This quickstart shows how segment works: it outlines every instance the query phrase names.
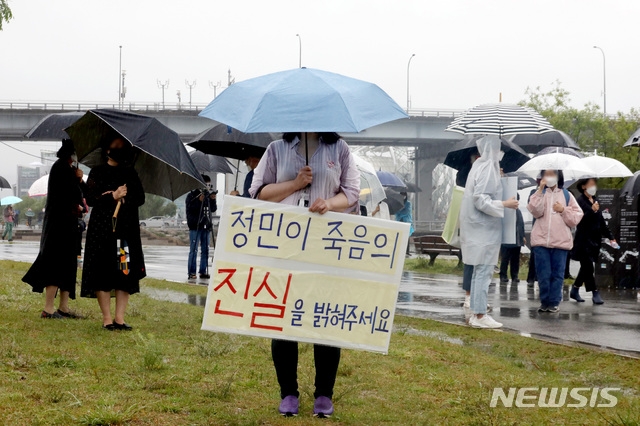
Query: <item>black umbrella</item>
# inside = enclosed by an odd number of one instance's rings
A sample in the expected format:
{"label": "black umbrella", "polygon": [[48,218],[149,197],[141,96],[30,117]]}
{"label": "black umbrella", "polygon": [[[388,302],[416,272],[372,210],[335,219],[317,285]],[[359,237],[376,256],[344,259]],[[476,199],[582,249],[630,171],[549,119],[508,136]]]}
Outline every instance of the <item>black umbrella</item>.
{"label": "black umbrella", "polygon": [[3,177],[0,176],[0,189],[6,189],[4,188],[10,189],[11,187],[11,186],[7,180]]}
{"label": "black umbrella", "polygon": [[219,156],[206,154],[200,151],[194,151],[190,153],[190,155],[193,162],[199,172],[231,174],[233,172],[227,159]]}
{"label": "black umbrella", "polygon": [[558,130],[555,130],[537,135],[529,134],[519,134],[512,136],[509,140],[520,147],[528,153],[538,153],[542,148],[549,147],[559,147],[572,148],[576,150],[580,150],[580,148],[574,140],[570,136],[563,132]]}
{"label": "black umbrella", "polygon": [[546,147],[539,151],[535,156],[543,155],[547,154],[560,153],[569,155],[574,156],[580,158],[584,158],[584,155],[580,152],[573,148],[561,147]]}
{"label": "black umbrella", "polygon": [[145,192],[162,196],[174,200],[190,190],[204,187],[201,177],[178,134],[164,125],[154,118],[122,111],[97,109],[89,111],[71,126],[65,129],[73,141],[78,158],[84,164],[90,167],[94,167],[105,162],[101,146],[111,141],[107,139],[116,132],[129,142],[139,151],[134,166],[141,180]]}
{"label": "black umbrella", "polygon": [[404,181],[405,184],[407,188],[406,191],[407,192],[415,193],[422,192],[422,190],[420,187],[413,183],[412,182]]}
{"label": "black umbrella", "polygon": [[404,202],[405,196],[397,192],[392,189],[385,189],[386,197],[384,201],[388,206],[390,215],[394,215],[404,207]]}
{"label": "black umbrella", "polygon": [[625,147],[636,146],[640,146],[640,128],[635,131],[625,143],[623,146]]}
{"label": "black umbrella", "polygon": [[240,160],[244,160],[252,156],[258,158],[262,157],[268,145],[273,141],[281,138],[281,134],[271,133],[243,133],[224,124],[218,124],[213,127],[197,135],[188,145],[198,150],[208,154],[231,158]]}
{"label": "black umbrella", "polygon": [[85,114],[84,112],[69,112],[67,113],[55,113],[46,116],[42,119],[25,134],[25,137],[29,139],[40,140],[56,140],[58,141],[69,138],[68,134],[63,130],[65,129],[73,124]]}
{"label": "black umbrella", "polygon": [[[470,166],[470,158],[472,154],[477,152],[477,141],[484,136],[480,135],[469,136],[459,142],[450,150],[445,159],[444,164],[457,170]],[[519,147],[505,139],[501,139],[501,150],[505,153],[500,163],[501,168],[507,173],[515,171],[530,159],[526,153]]]}
{"label": "black umbrella", "polygon": [[634,197],[640,194],[640,170],[632,176],[627,180],[620,193],[621,196],[629,196]]}

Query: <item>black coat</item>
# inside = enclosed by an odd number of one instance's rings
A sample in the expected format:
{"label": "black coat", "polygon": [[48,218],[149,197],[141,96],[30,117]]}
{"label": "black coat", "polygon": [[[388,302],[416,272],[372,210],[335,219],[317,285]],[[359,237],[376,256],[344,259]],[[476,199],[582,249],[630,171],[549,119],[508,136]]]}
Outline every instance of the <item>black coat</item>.
{"label": "black coat", "polygon": [[582,208],[584,215],[577,227],[574,242],[574,247],[572,251],[572,258],[579,261],[588,259],[594,261],[598,258],[602,238],[615,239],[607,226],[601,211],[595,212],[591,209],[593,205],[583,193],[577,199],[578,204]]}
{"label": "black coat", "polygon": [[39,254],[35,261],[22,280],[32,286],[34,292],[41,293],[46,286],[56,286],[62,291],[69,291],[71,300],[75,298],[77,266],[77,245],[78,223],[83,196],[80,182],[67,160],[58,159],[51,168],[48,184],[48,191]]}
{"label": "black coat", "polygon": [[210,229],[210,225],[208,217],[205,213],[207,206],[212,215],[217,209],[216,199],[206,198],[202,201],[198,200],[203,190],[192,190],[187,196],[185,203],[187,219],[187,222],[189,230],[193,230]]}
{"label": "black coat", "polygon": [[[86,199],[88,204],[92,209],[88,225],[83,268],[81,297],[95,297],[95,291],[123,290],[131,294],[139,292],[139,280],[146,276],[140,233],[138,209],[145,201],[145,193],[136,171],[131,167],[101,165],[92,169],[88,177]],[[119,271],[117,240],[124,240],[128,243],[130,259],[128,276]],[[114,233],[112,219],[117,203],[109,191],[115,191],[119,186],[127,184],[127,194],[119,211]]]}

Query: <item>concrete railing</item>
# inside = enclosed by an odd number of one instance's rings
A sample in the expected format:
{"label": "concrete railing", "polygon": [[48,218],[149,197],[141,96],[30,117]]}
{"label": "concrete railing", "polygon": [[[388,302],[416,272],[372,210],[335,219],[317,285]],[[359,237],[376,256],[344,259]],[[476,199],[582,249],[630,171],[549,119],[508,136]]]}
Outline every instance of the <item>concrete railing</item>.
{"label": "concrete railing", "polygon": [[52,101],[24,101],[20,102],[6,101],[0,101],[0,110],[27,110],[50,111],[85,111],[91,109],[120,109],[125,111],[144,112],[161,112],[165,111],[182,112],[201,112],[208,104],[168,103],[148,103],[129,102],[119,106],[118,103],[100,102],[76,102],[66,101],[62,102]]}

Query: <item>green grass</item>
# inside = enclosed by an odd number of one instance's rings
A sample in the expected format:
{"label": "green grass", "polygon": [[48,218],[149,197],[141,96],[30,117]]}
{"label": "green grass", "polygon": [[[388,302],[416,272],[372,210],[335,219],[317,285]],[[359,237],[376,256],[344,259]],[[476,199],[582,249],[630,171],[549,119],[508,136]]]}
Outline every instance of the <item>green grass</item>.
{"label": "green grass", "polygon": [[[0,270],[0,425],[300,425],[324,423],[311,418],[314,368],[311,345],[300,345],[301,416],[287,420],[275,414],[279,399],[268,340],[200,331],[202,307],[157,301],[141,294],[132,297],[127,321],[136,328],[133,332],[103,332],[97,304],[94,299],[77,299],[71,306],[88,317],[84,320],[43,320],[38,317],[43,303],[43,295],[35,294],[20,279],[28,264],[1,261]],[[480,424],[640,424],[640,402],[637,389],[640,375],[640,361],[585,349],[560,346],[501,332],[477,330],[425,320],[397,316],[389,355],[344,350],[335,391],[336,415],[325,423],[356,425]],[[489,408],[492,389],[497,386],[621,387],[616,408]],[[182,290],[201,295],[205,289],[148,279],[142,283],[147,286]],[[454,338],[463,344],[448,343]]]}
{"label": "green grass", "polygon": [[[462,276],[463,272],[463,267],[458,265],[458,260],[437,257],[433,265],[429,264],[430,260],[428,256],[420,256],[414,258],[406,259],[405,262],[404,269],[408,271],[436,274],[455,275]],[[521,259],[519,273],[519,278],[525,281],[528,273],[528,256],[521,256]]]}

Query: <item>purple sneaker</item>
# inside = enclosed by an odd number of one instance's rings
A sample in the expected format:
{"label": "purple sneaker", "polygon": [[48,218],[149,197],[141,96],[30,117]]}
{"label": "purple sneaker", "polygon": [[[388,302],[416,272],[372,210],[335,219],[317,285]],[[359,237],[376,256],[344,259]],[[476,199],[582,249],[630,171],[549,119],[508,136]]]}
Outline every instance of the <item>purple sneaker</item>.
{"label": "purple sneaker", "polygon": [[281,402],[279,408],[279,413],[283,416],[287,417],[294,416],[298,416],[299,404],[299,400],[296,396],[290,395],[283,398]]}
{"label": "purple sneaker", "polygon": [[334,412],[334,408],[332,402],[330,398],[323,396],[321,396],[315,399],[314,405],[313,416],[321,418],[330,417]]}

